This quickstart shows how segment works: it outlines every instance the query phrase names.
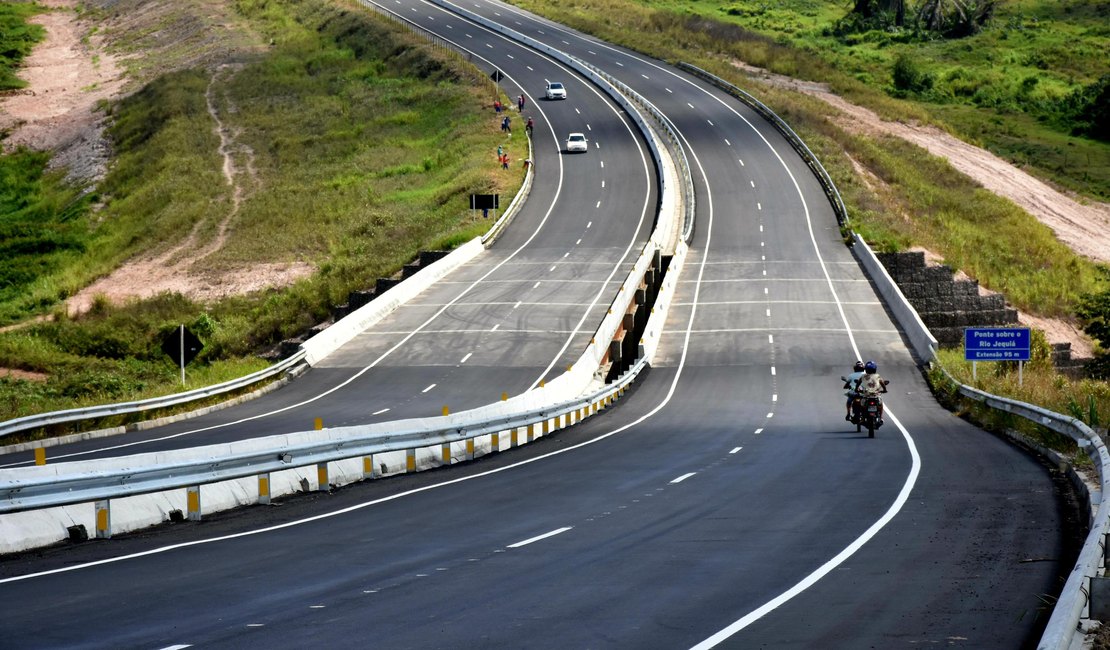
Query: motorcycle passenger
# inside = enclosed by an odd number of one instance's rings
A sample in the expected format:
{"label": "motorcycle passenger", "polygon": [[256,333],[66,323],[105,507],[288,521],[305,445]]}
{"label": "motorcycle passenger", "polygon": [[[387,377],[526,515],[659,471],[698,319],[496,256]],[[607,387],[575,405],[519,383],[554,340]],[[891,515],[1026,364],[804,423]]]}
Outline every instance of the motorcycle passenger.
{"label": "motorcycle passenger", "polygon": [[853,401],[858,397],[858,393],[856,392],[855,385],[865,373],[865,363],[861,360],[857,360],[853,366],[853,372],[846,377],[841,377],[845,382],[843,388],[846,389],[846,412],[845,421],[851,421]]}
{"label": "motorcycle passenger", "polygon": [[[877,371],[877,364],[873,361],[868,361],[865,365],[865,373],[856,383],[856,389],[860,396],[879,397],[880,394],[887,392],[886,386],[889,382],[881,378]],[[881,423],[884,411],[883,401],[879,398],[878,405],[879,410],[878,415]]]}

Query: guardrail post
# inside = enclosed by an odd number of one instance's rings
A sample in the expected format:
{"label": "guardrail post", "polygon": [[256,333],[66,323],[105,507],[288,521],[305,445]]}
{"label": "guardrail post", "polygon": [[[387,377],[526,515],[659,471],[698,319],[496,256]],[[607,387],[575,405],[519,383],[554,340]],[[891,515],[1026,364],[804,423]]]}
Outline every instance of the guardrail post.
{"label": "guardrail post", "polygon": [[270,474],[271,473],[267,472],[258,475],[258,503],[262,505],[267,505],[271,503]]}
{"label": "guardrail post", "polygon": [[451,462],[451,442],[441,444],[441,455],[443,463],[449,465]]}
{"label": "guardrail post", "polygon": [[373,455],[368,455],[363,457],[363,479],[372,479],[374,475]]}
{"label": "guardrail post", "polygon": [[95,517],[96,539],[109,539],[111,536],[111,522],[110,501],[109,499],[95,501]]}
{"label": "guardrail post", "polygon": [[510,448],[514,448],[518,446],[518,428],[512,428],[510,435]]}
{"label": "guardrail post", "polygon": [[187,518],[192,521],[201,521],[201,503],[200,486],[196,485],[187,487]]}
{"label": "guardrail post", "polygon": [[46,465],[46,449],[43,447],[38,447],[34,449],[35,465],[40,466]]}
{"label": "guardrail post", "polygon": [[546,436],[550,433],[550,419],[544,419],[542,426],[542,434]]}
{"label": "guardrail post", "polygon": [[473,460],[475,455],[475,444],[473,438],[468,438],[466,441],[466,459],[469,461]]}
{"label": "guardrail post", "polygon": [[531,443],[534,439],[535,429],[535,424],[531,423],[527,425],[527,442]]}
{"label": "guardrail post", "polygon": [[314,419],[314,429],[317,430],[322,430],[323,428],[323,419],[318,417]]}
{"label": "guardrail post", "polygon": [[330,490],[329,469],[327,461],[317,463],[317,471],[318,485],[317,490],[326,492]]}
{"label": "guardrail post", "polygon": [[500,451],[500,436],[498,432],[493,432],[495,433],[491,433],[491,452],[495,453]]}
{"label": "guardrail post", "polygon": [[406,471],[411,472],[415,471],[416,467],[416,449],[407,449],[406,452]]}

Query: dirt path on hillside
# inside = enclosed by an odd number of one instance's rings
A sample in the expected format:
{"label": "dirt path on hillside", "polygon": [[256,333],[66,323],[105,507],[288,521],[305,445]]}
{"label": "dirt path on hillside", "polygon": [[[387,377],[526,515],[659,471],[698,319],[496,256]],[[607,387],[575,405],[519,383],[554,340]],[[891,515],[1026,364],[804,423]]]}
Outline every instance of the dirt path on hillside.
{"label": "dirt path on hillside", "polygon": [[[0,128],[12,129],[4,150],[20,146],[56,152],[51,165],[69,169],[68,179],[79,184],[92,184],[105,174],[110,148],[104,132],[104,117],[94,110],[98,101],[118,96],[126,81],[117,62],[97,36],[85,38],[92,26],[78,19],[75,0],[47,0],[44,4],[54,10],[32,18],[47,29],[46,39],[36,47],[18,74],[30,84],[26,90],[0,99]],[[285,286],[315,271],[306,263],[262,264],[216,273],[206,270],[201,262],[224,247],[242,203],[257,187],[257,175],[254,170],[254,152],[238,140],[239,132],[226,124],[220,113],[231,114],[237,110],[222,90],[222,82],[237,71],[237,66],[220,65],[214,71],[205,97],[223,160],[223,173],[232,201],[228,213],[211,217],[217,219],[216,234],[208,241],[199,240],[203,222],[198,222],[185,239],[162,254],[135,258],[107,276],[99,279],[66,302],[70,314],[87,312],[97,295],[116,303],[175,291],[202,302],[276,286]]]}
{"label": "dirt path on hillside", "polygon": [[869,109],[852,104],[830,92],[825,84],[800,81],[737,62],[738,69],[767,83],[817,97],[842,112],[844,117],[839,123],[850,132],[872,135],[892,135],[914,143],[935,155],[947,159],[952,166],[995,194],[1009,199],[1053,230],[1058,239],[1080,254],[1100,262],[1110,263],[1110,204],[1088,201],[1081,202],[1061,192],[987,151],[964,142],[934,127],[886,121]]}

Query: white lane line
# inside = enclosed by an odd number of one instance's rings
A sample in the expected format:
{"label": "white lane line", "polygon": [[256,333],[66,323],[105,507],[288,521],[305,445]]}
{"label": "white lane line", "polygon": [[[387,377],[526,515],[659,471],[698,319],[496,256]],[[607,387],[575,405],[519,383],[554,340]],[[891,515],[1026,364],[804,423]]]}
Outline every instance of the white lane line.
{"label": "white lane line", "polygon": [[764,290],[765,295],[768,295],[769,293],[769,288],[765,287]]}
{"label": "white lane line", "polygon": [[757,210],[762,210],[762,207],[760,202],[757,202]]}
{"label": "white lane line", "polygon": [[529,71],[534,71],[534,69],[530,66],[526,66]]}
{"label": "white lane line", "polygon": [[624,67],[624,64],[618,61],[614,61],[615,64],[621,67]]}
{"label": "white lane line", "polygon": [[603,168],[605,167],[604,161],[600,161],[600,167]]}
{"label": "white lane line", "polygon": [[592,131],[592,128],[588,122],[586,125],[588,131]]}
{"label": "white lane line", "polygon": [[383,408],[385,409],[382,409],[372,413],[372,415],[379,415],[389,411],[391,409],[387,408]]}
{"label": "white lane line", "polygon": [[669,93],[673,94],[673,91],[671,89],[667,88],[665,88],[665,91]]}
{"label": "white lane line", "polygon": [[650,79],[650,77],[648,75],[641,73],[641,77],[643,77],[645,79]]}
{"label": "white lane line", "polygon": [[519,302],[515,303],[512,309],[517,309],[522,303],[522,301],[517,301]]}
{"label": "white lane line", "polygon": [[506,548],[517,548],[545,539],[572,530],[573,527],[563,527],[538,536],[533,537],[507,546]]}
{"label": "white lane line", "polygon": [[513,55],[509,54],[507,54],[507,57],[510,59],[514,59],[515,61],[515,57]]}
{"label": "white lane line", "polygon": [[769,334],[768,336],[768,340],[769,344],[773,344],[773,335]]}
{"label": "white lane line", "polygon": [[495,325],[490,329],[490,332],[494,332],[495,331],[500,327],[500,323]]}
{"label": "white lane line", "polygon": [[486,46],[491,49],[493,49],[493,45],[488,43],[486,43]]}
{"label": "white lane line", "polygon": [[597,55],[597,53],[591,50],[587,50],[588,53],[592,55]]}
{"label": "white lane line", "polygon": [[471,34],[467,33],[465,33],[465,36],[468,38],[473,38],[473,36]]}
{"label": "white lane line", "polygon": [[308,608],[313,609],[323,609],[327,606],[323,605],[312,605]]}
{"label": "white lane line", "polygon": [[534,289],[538,288],[541,284],[541,281],[537,281],[533,286],[532,288]]}
{"label": "white lane line", "polygon": [[566,258],[569,256],[569,252],[565,252],[563,257]]}
{"label": "white lane line", "polygon": [[577,246],[581,244],[581,238],[577,240],[575,245]]}
{"label": "white lane line", "polygon": [[773,418],[773,412],[769,412],[766,417],[769,418]]}
{"label": "white lane line", "polygon": [[[556,265],[552,265],[552,266],[549,270],[549,272],[551,272],[555,271],[557,267]],[[533,288],[535,288],[534,286]]]}
{"label": "white lane line", "polygon": [[258,628],[266,626],[264,625],[266,624],[256,623],[250,623],[252,624],[247,624],[246,627],[251,628]]}
{"label": "white lane line", "polygon": [[760,224],[759,229],[759,230],[761,233],[764,232],[764,228],[763,224]]}
{"label": "white lane line", "polygon": [[739,162],[741,166],[745,166],[744,163],[745,162],[741,159],[739,159]]}
{"label": "white lane line", "polygon": [[460,361],[460,363],[464,363],[471,357],[473,353],[471,352],[472,353],[467,353]]}
{"label": "white lane line", "polygon": [[570,44],[568,41],[564,40],[562,40],[562,43],[567,45],[571,45]]}
{"label": "white lane line", "polygon": [[756,435],[762,434],[763,428],[759,428],[754,431],[755,436]]}
{"label": "white lane line", "polygon": [[771,366],[771,374],[772,376],[776,376],[776,370],[775,366]]}
{"label": "white lane line", "polygon": [[728,453],[732,454],[735,454],[742,450],[742,447],[738,447],[740,446],[734,448]]}
{"label": "white lane line", "polygon": [[761,242],[761,248],[764,247],[765,247],[765,242]]}
{"label": "white lane line", "polygon": [[190,644],[180,644],[176,645],[168,646],[160,650],[181,650],[192,647]]}
{"label": "white lane line", "polygon": [[587,224],[586,228],[589,229],[592,225],[592,221],[591,221]]}
{"label": "white lane line", "polygon": [[778,396],[777,394],[773,394],[772,396],[772,400],[773,402],[777,402]]}
{"label": "white lane line", "polygon": [[607,181],[603,180],[601,182],[601,187],[604,188],[605,188],[606,182]]}
{"label": "white lane line", "polygon": [[426,393],[433,389],[436,386],[435,382],[427,387],[422,391],[422,393]]}
{"label": "white lane line", "polygon": [[576,113],[580,115],[581,113],[579,109],[575,108]]}
{"label": "white lane line", "polygon": [[766,309],[766,316],[769,317],[771,316],[771,311],[770,309]]}
{"label": "white lane line", "polygon": [[707,119],[709,126],[714,126],[713,122],[712,121]]}
{"label": "white lane line", "polygon": [[598,201],[595,206],[595,208],[600,208],[600,201]]}
{"label": "white lane line", "polygon": [[697,472],[692,472],[685,474],[674,479],[669,483],[674,484],[679,483],[695,475]]}
{"label": "white lane line", "polygon": [[754,180],[750,180],[750,184],[753,189],[755,187]]}
{"label": "white lane line", "polygon": [[687,102],[687,105],[690,107],[688,108],[694,109],[694,107],[691,103]]}
{"label": "white lane line", "polygon": [[723,140],[725,142],[727,146],[731,146],[731,143],[727,138]]}

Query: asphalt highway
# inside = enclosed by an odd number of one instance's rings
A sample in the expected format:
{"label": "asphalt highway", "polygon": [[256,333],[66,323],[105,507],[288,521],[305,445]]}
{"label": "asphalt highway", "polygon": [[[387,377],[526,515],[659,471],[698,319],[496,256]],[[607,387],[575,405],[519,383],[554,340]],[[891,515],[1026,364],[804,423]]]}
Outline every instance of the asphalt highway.
{"label": "asphalt highway", "polygon": [[[465,466],[345,489],[308,509],[294,503],[257,527],[190,526],[179,540],[157,535],[120,544],[121,557],[104,545],[0,566],[1,637],[20,647],[239,647],[664,648],[687,647],[774,648],[1023,647],[1035,642],[1052,598],[1075,559],[1066,504],[1053,473],[1033,456],[952,416],[932,398],[899,332],[851,252],[815,179],[778,133],[736,100],[666,66],[584,37],[500,3],[475,0],[464,6],[602,67],[650,99],[673,121],[688,146],[698,192],[698,225],[656,362],[618,406],[541,442]],[[886,425],[871,440],[844,422],[840,381],[856,358],[874,359],[891,382]],[[468,341],[479,350],[486,309],[504,313],[531,285],[526,281],[490,289],[484,305],[445,311],[480,324]],[[423,2],[395,0],[398,12],[443,35],[465,31],[478,40],[482,30]],[[492,354],[480,375],[486,389],[508,380],[495,369],[538,340],[523,333]],[[366,357],[342,357],[342,364],[361,367],[376,354],[377,337],[411,333],[414,320],[365,336]],[[587,301],[610,282],[592,282],[557,328],[568,333]],[[567,230],[537,236],[559,256],[574,235]],[[638,175],[627,190],[630,216],[646,205]],[[541,376],[542,363],[531,363],[515,377],[521,387]],[[513,224],[513,237],[528,239],[528,219]],[[428,297],[425,314],[450,299]],[[567,213],[562,214],[588,213],[594,196]],[[490,35],[494,52],[515,52]],[[397,358],[389,367],[417,374]],[[601,266],[602,249],[587,258]]]}

